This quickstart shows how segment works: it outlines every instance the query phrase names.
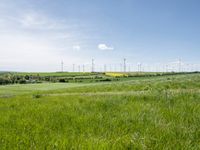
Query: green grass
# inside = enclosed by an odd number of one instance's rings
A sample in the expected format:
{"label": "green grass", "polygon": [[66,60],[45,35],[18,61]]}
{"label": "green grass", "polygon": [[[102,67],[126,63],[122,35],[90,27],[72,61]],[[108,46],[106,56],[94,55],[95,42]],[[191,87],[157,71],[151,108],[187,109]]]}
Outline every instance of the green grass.
{"label": "green grass", "polygon": [[22,85],[16,85],[0,86],[0,149],[190,149],[200,149],[200,78],[200,74],[191,74],[189,75],[181,75],[141,78],[133,78],[116,82],[100,83],[53,83]]}

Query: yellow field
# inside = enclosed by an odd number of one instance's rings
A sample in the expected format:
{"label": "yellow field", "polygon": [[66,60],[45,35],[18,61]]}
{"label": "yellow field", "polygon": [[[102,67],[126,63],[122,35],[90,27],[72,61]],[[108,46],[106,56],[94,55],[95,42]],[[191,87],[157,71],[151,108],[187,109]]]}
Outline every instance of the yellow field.
{"label": "yellow field", "polygon": [[111,73],[105,73],[106,76],[117,77],[128,77],[128,74],[122,73],[113,73],[109,72]]}

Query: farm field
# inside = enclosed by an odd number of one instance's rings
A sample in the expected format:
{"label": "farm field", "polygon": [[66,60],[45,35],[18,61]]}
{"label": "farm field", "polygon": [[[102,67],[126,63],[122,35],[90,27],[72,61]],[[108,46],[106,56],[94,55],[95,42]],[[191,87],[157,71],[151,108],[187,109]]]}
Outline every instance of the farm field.
{"label": "farm field", "polygon": [[[55,83],[47,82],[35,84],[22,84],[4,85],[0,86],[0,149],[95,149],[200,149],[200,73],[193,74],[183,74],[159,76],[150,76],[123,78],[119,80],[112,80],[108,82],[89,82],[67,83]],[[84,76],[91,76],[90,73]],[[63,77],[59,73],[58,77]]]}
{"label": "farm field", "polygon": [[88,72],[51,72],[47,73],[35,72],[0,72],[0,85],[17,84],[24,84],[45,83],[89,83],[100,82],[121,81],[133,79],[140,78],[148,77],[165,76],[183,74],[199,73],[197,72],[125,72],[127,73],[121,72],[92,72],[94,73]]}

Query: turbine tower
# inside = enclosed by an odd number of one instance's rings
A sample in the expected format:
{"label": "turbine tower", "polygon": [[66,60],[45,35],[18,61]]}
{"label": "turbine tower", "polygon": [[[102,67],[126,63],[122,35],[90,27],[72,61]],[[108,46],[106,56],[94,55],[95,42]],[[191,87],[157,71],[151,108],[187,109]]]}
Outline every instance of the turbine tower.
{"label": "turbine tower", "polygon": [[105,63],[104,68],[104,72],[107,72],[107,67]]}
{"label": "turbine tower", "polygon": [[75,72],[75,64],[73,64],[73,72]]}
{"label": "turbine tower", "polygon": [[79,64],[78,69],[79,74],[81,72],[81,68]]}
{"label": "turbine tower", "polygon": [[82,68],[83,66],[83,72],[85,72],[85,65],[83,64]]}
{"label": "turbine tower", "polygon": [[91,67],[92,71],[93,73],[95,71],[94,66],[94,59],[92,59],[92,69]]}
{"label": "turbine tower", "polygon": [[124,58],[124,72],[126,72],[126,58]]}
{"label": "turbine tower", "polygon": [[65,62],[61,61],[61,72],[63,72],[63,67],[64,69],[63,65],[64,67],[64,63]]}
{"label": "turbine tower", "polygon": [[141,72],[142,68],[142,64],[140,63],[138,63],[138,72]]}
{"label": "turbine tower", "polygon": [[181,66],[182,62],[180,58],[178,62],[179,72],[181,72]]}

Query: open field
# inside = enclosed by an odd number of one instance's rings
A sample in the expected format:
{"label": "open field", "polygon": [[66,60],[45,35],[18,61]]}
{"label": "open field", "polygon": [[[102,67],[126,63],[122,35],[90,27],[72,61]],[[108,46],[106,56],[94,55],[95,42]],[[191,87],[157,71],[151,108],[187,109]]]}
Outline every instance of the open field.
{"label": "open field", "polygon": [[138,77],[142,78],[147,77],[166,76],[173,75],[197,73],[199,72],[149,72],[125,72],[127,73],[121,72],[105,72],[107,73],[101,72],[96,72],[92,73],[88,72],[62,72],[42,73],[38,72],[34,73],[20,72],[0,72],[0,85],[16,84],[20,84],[47,83],[80,83],[84,82],[84,83],[105,82],[122,81],[127,80],[134,79]]}
{"label": "open field", "polygon": [[48,82],[37,84],[19,84],[0,86],[0,149],[200,149],[200,74],[189,74],[143,77],[137,77],[123,78],[117,81],[103,82],[63,83],[52,83]]}

